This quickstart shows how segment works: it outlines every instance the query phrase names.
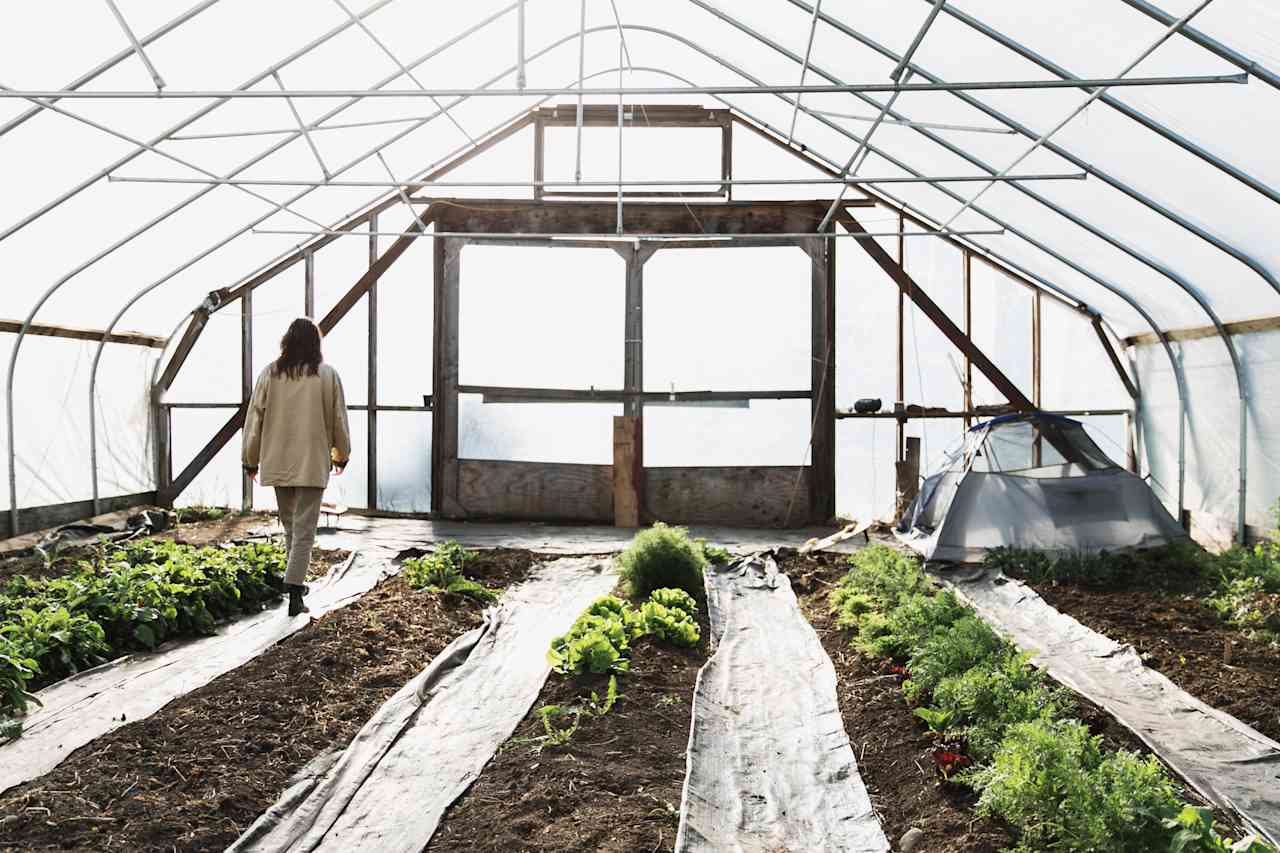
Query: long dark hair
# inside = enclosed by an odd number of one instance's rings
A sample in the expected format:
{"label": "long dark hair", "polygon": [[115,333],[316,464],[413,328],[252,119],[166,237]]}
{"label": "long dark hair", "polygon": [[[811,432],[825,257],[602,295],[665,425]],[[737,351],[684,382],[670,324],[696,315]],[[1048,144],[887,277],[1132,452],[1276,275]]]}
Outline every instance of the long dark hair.
{"label": "long dark hair", "polygon": [[292,322],[281,340],[281,353],[273,366],[273,375],[295,379],[305,376],[318,374],[318,368],[322,361],[320,329],[314,321],[306,317],[300,317]]}

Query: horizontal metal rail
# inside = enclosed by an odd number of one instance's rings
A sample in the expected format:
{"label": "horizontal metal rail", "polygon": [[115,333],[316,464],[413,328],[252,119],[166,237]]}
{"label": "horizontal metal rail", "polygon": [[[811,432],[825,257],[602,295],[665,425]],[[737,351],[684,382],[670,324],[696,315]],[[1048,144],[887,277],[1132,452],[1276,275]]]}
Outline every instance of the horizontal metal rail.
{"label": "horizontal metal rail", "polygon": [[808,399],[813,395],[810,390],[713,391],[709,390],[660,392],[630,391],[619,389],[565,389],[470,385],[459,385],[458,394],[478,394],[490,398],[501,398],[505,401],[540,402],[576,402],[619,403],[631,401],[654,402],[691,402]]}
{"label": "horizontal metal rail", "polygon": [[330,230],[316,231],[281,229],[253,229],[252,233],[260,235],[279,235],[411,237],[417,239],[449,238],[511,240],[587,240],[609,242],[653,242],[673,240],[684,242],[709,242],[768,240],[832,239],[840,238],[865,239],[884,237],[998,236],[1005,233],[1003,229],[865,232],[851,234],[843,232],[815,232],[683,234],[677,233],[656,234],[650,233],[635,234],[608,232],[419,232],[381,232]]}
{"label": "horizontal metal rail", "polygon": [[849,186],[873,184],[1040,181],[1087,180],[1086,172],[1064,172],[997,176],[983,175],[907,176],[787,179],[754,178],[746,179],[607,180],[479,181],[415,181],[333,180],[317,181],[313,179],[238,179],[129,176],[109,176],[110,182],[127,183],[197,184],[238,186],[329,187],[385,188],[414,190],[425,188],[512,188],[587,187],[724,186],[762,186],[843,184]]}
{"label": "horizontal metal rail", "polygon": [[[837,410],[836,415],[837,420],[852,419],[880,419],[901,420],[934,419],[991,418],[1017,413],[1012,411],[1002,412],[989,412],[980,410],[962,411],[907,411],[903,413],[887,412],[862,413]],[[1134,414],[1131,409],[1103,409],[1043,410],[1047,414],[1069,417],[1110,416],[1130,416]]]}
{"label": "horizontal metal rail", "polygon": [[[1191,75],[1135,78],[1105,78],[1070,80],[1017,80],[932,83],[879,83],[755,86],[735,85],[696,87],[605,87],[580,90],[583,97],[604,96],[802,94],[893,93],[948,91],[1071,89],[1090,87],[1137,87],[1183,85],[1248,84],[1248,73],[1221,75]],[[516,89],[437,88],[424,90],[413,89],[241,90],[92,91],[72,90],[22,90],[0,93],[0,98],[56,98],[105,100],[258,99],[306,98],[310,99],[452,97],[539,97],[578,96],[578,88]]]}

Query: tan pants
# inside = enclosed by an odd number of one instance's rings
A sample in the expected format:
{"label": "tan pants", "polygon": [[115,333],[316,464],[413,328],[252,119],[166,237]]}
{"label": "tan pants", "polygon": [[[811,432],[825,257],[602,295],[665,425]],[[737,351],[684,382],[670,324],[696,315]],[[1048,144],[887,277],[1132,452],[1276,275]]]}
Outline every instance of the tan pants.
{"label": "tan pants", "polygon": [[279,519],[285,533],[287,558],[286,584],[304,584],[309,567],[320,513],[323,488],[315,487],[288,487],[276,486],[275,490],[278,506]]}

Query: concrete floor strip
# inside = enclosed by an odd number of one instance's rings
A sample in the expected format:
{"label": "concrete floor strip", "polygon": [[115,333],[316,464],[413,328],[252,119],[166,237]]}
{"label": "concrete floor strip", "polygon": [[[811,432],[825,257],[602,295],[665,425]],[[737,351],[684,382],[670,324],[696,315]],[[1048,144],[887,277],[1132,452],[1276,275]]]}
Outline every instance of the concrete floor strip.
{"label": "concrete floor strip", "polygon": [[788,578],[779,573],[771,557],[754,555],[707,576],[707,591],[715,653],[700,672],[695,690],[686,779],[676,853],[807,851],[842,851],[846,853],[881,853],[890,849],[859,773],[837,703],[835,670],[818,637],[800,611]]}
{"label": "concrete floor strip", "polygon": [[378,710],[335,763],[298,777],[280,800],[230,849],[231,853],[310,853],[314,851],[417,853],[430,841],[446,808],[469,787],[499,746],[513,733],[536,699],[549,672],[546,655],[551,639],[564,632],[593,600],[610,592],[618,579],[607,563],[596,558],[561,559],[534,567],[527,580],[509,590],[496,607],[487,612],[485,624],[452,642],[433,662]]}

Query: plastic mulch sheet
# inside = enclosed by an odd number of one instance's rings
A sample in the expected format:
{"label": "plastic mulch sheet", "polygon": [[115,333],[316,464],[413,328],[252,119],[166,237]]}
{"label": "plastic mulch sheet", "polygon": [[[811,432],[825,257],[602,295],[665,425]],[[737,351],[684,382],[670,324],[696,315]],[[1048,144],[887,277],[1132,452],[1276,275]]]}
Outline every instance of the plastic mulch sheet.
{"label": "plastic mulch sheet", "polygon": [[[156,652],[128,656],[73,676],[36,693],[41,703],[24,720],[24,735],[0,749],[0,792],[49,772],[77,748],[128,723],[147,718],[169,702],[246,663],[307,624],[308,616],[286,617],[283,602],[268,610],[227,624],[216,634]],[[351,603],[394,570],[387,553],[357,554],[313,585],[306,601],[313,618]]]}
{"label": "plastic mulch sheet", "polygon": [[420,673],[379,709],[336,761],[318,760],[297,776],[280,800],[230,848],[235,853],[354,851],[417,853],[430,841],[446,808],[471,784],[500,745],[510,736],[536,699],[550,670],[545,656],[552,638],[564,632],[594,599],[610,592],[618,579],[600,559],[561,559],[535,567],[527,580],[508,591],[496,607],[487,611],[485,624],[455,640]]}
{"label": "plastic mulch sheet", "polygon": [[[316,544],[328,548],[350,548],[376,542],[407,547],[405,543],[422,546],[451,539],[469,548],[518,548],[546,554],[569,555],[617,553],[626,548],[635,536],[637,530],[602,526],[557,526],[534,523],[449,522],[402,519],[383,519],[345,515],[338,530],[321,530]],[[831,528],[788,530],[757,530],[694,526],[689,529],[692,536],[701,537],[736,554],[748,554],[776,547],[799,547],[811,538],[820,538],[832,533]],[[825,550],[852,552],[862,545],[861,538],[833,544]]]}
{"label": "plastic mulch sheet", "polygon": [[944,573],[938,576],[994,627],[1008,635],[1020,648],[1033,654],[1033,661],[1062,683],[1096,703],[1132,731],[1211,803],[1235,811],[1272,843],[1280,843],[1280,744],[1227,714],[1206,705],[1157,672],[1145,666],[1134,649],[1095,632],[1049,605],[1033,590],[1019,582],[980,569],[964,575]]}
{"label": "plastic mulch sheet", "polygon": [[862,783],[837,703],[835,670],[816,634],[799,609],[789,581],[769,556],[750,556],[723,571],[709,572],[706,578],[714,654],[700,671],[695,691],[686,778],[676,853],[804,851],[889,851],[889,846]]}

